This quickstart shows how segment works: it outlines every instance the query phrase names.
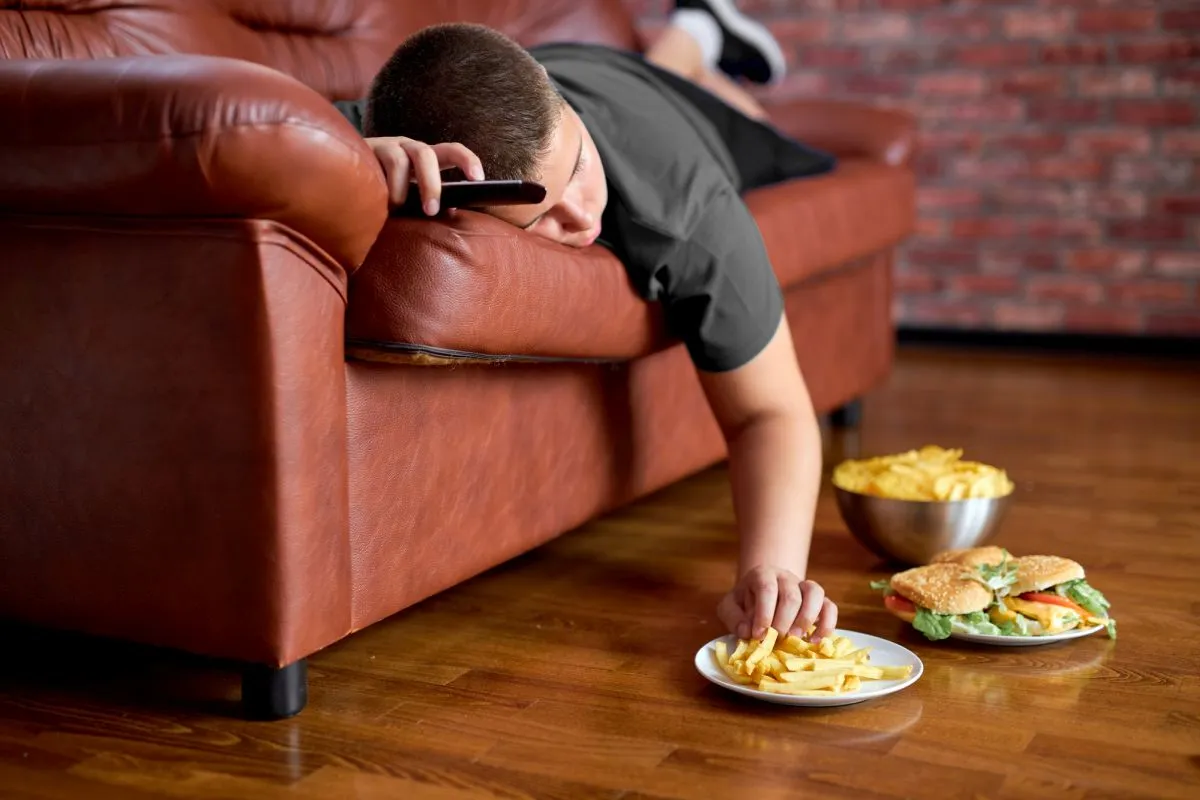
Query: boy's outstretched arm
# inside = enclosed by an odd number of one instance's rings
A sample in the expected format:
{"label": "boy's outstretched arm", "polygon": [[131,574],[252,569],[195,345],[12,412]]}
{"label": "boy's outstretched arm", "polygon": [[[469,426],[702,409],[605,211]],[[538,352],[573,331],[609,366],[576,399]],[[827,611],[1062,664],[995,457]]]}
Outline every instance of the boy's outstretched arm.
{"label": "boy's outstretched arm", "polygon": [[765,349],[748,364],[726,373],[700,372],[700,379],[728,445],[733,499],[740,543],[737,585],[722,599],[717,613],[730,630],[741,638],[760,637],[769,624],[782,632],[803,635],[816,624],[815,641],[829,634],[836,625],[837,610],[819,585],[805,578],[821,472],[822,451],[819,425],[797,361],[786,317]]}

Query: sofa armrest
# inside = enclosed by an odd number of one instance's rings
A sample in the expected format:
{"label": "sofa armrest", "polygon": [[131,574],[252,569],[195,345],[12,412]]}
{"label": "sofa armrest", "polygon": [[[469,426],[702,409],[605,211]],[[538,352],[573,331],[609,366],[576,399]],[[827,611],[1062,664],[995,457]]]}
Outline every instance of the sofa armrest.
{"label": "sofa armrest", "polygon": [[477,211],[457,211],[442,222],[400,217],[389,219],[361,269],[351,278],[346,321],[346,335],[350,352],[365,359],[392,354],[492,360],[543,360],[624,361],[667,346],[671,341],[662,325],[660,308],[639,298],[618,258],[600,245],[580,250],[559,245]]}
{"label": "sofa armrest", "polygon": [[869,158],[894,166],[908,166],[915,157],[917,126],[915,118],[907,112],[896,109],[886,109],[853,102],[802,99],[776,103],[766,107],[772,123],[789,135],[809,145],[841,157]]}
{"label": "sofa armrest", "polygon": [[239,60],[199,56],[160,56],[91,60],[0,60],[0,193],[0,211],[26,214],[257,218],[278,221],[306,237],[350,269],[358,265],[372,245],[387,215],[387,194],[382,172],[370,149],[332,105],[310,89],[282,73]]}

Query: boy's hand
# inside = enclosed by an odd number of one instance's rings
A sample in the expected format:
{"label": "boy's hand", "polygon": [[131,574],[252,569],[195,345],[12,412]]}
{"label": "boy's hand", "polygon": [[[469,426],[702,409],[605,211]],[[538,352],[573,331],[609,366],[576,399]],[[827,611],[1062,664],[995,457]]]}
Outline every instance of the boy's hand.
{"label": "boy's hand", "polygon": [[385,171],[391,203],[396,206],[403,204],[411,187],[411,181],[415,178],[423,203],[423,209],[428,216],[435,216],[440,208],[441,186],[441,170],[450,167],[458,167],[471,180],[483,180],[484,174],[483,167],[478,157],[463,145],[456,143],[445,143],[430,145],[405,137],[380,137],[365,139]]}
{"label": "boy's hand", "polygon": [[723,598],[718,607],[718,616],[732,633],[742,639],[761,638],[769,625],[783,634],[792,634],[804,638],[811,626],[816,625],[816,630],[810,641],[817,642],[832,633],[837,623],[837,606],[825,596],[822,586],[812,581],[802,580],[790,570],[774,567],[760,566],[749,570],[731,591]]}

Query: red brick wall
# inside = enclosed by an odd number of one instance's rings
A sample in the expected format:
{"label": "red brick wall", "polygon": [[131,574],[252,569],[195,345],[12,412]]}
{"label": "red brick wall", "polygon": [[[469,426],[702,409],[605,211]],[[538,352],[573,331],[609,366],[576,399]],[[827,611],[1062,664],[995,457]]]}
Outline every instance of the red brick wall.
{"label": "red brick wall", "polygon": [[[918,114],[922,127],[919,233],[904,247],[897,269],[897,315],[902,326],[1200,335],[1200,0],[741,0],[740,6],[768,22],[789,53],[793,72],[777,92],[786,96],[833,96],[908,107]],[[629,0],[652,28],[671,4],[665,0]]]}

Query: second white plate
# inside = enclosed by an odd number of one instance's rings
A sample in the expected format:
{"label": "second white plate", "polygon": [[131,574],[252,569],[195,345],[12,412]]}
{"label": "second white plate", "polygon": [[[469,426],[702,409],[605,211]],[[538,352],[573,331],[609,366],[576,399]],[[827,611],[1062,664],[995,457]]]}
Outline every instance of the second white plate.
{"label": "second white plate", "polygon": [[966,633],[967,632],[952,632],[950,638],[984,644],[1003,646],[1031,646],[1049,644],[1089,636],[1095,633],[1105,631],[1103,625],[1087,628],[1077,628],[1056,634],[1032,636],[1014,636]]}

